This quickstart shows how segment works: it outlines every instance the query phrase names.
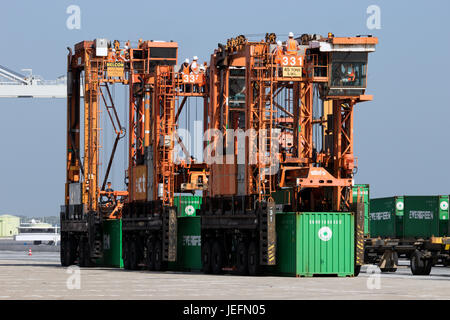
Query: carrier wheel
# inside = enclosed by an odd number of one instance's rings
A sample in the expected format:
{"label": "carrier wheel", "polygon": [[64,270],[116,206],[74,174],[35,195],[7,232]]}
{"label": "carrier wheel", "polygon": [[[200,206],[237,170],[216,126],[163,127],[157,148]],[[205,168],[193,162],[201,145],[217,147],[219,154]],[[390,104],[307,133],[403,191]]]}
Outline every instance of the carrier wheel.
{"label": "carrier wheel", "polygon": [[67,260],[68,262],[67,255],[67,250],[68,252],[67,245],[67,241],[65,238],[61,237],[60,246],[60,260],[61,266],[68,266]]}
{"label": "carrier wheel", "polygon": [[155,251],[154,242],[152,238],[149,238],[147,242],[147,261],[146,259],[147,269],[150,270],[155,270]]}
{"label": "carrier wheel", "polygon": [[82,238],[79,243],[79,263],[80,267],[89,267],[91,266],[90,259],[90,249],[88,239]]}
{"label": "carrier wheel", "polygon": [[129,244],[129,264],[130,270],[136,270],[137,268],[138,261],[137,260],[137,245],[135,240],[134,239],[130,239]]}
{"label": "carrier wheel", "polygon": [[77,249],[76,239],[72,236],[68,236],[66,244],[66,262],[68,266],[73,265],[75,264]]}
{"label": "carrier wheel", "polygon": [[418,250],[416,250],[411,256],[411,261],[410,265],[411,271],[413,275],[424,275],[425,273],[426,262],[422,257],[422,253]]}
{"label": "carrier wheel", "polygon": [[211,241],[210,239],[206,239],[203,243],[203,240],[201,245],[202,253],[202,267],[203,271],[205,274],[209,274],[212,272],[211,269]]}
{"label": "carrier wheel", "polygon": [[354,277],[356,277],[360,274],[361,266],[362,265],[355,265],[354,268]]}
{"label": "carrier wheel", "polygon": [[249,275],[254,276],[259,274],[259,249],[257,245],[257,242],[253,240],[253,241],[250,242],[248,249],[248,267]]}
{"label": "carrier wheel", "polygon": [[124,269],[128,270],[132,269],[130,267],[130,243],[128,238],[125,238],[124,242],[123,243],[123,251],[122,255],[123,257]]}
{"label": "carrier wheel", "polygon": [[162,244],[160,240],[157,240],[154,245],[154,269],[156,271],[160,271],[164,269],[163,266],[163,261]]}
{"label": "carrier wheel", "polygon": [[211,269],[213,274],[221,274],[222,272],[223,263],[224,257],[223,247],[221,245],[218,240],[215,240],[212,247],[211,262]]}
{"label": "carrier wheel", "polygon": [[246,242],[245,241],[241,241],[238,245],[237,250],[237,268],[238,274],[243,275],[247,275],[248,273],[248,246]]}
{"label": "carrier wheel", "polygon": [[431,259],[427,259],[426,261],[425,259],[425,264],[424,271],[423,275],[430,275],[433,264]]}

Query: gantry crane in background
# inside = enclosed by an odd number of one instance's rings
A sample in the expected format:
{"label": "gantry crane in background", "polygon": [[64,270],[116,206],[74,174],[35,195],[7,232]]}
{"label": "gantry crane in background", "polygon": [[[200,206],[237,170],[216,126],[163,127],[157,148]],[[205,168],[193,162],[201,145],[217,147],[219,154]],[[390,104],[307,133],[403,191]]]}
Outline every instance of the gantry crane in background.
{"label": "gantry crane in background", "polygon": [[59,77],[55,80],[44,80],[39,76],[32,74],[32,69],[21,69],[30,73],[27,76],[23,75],[8,68],[0,65],[0,79],[4,79],[0,83],[0,98],[67,98],[67,88],[66,86],[67,80],[66,76]]}
{"label": "gantry crane in background", "polygon": [[[210,70],[210,103],[208,107],[207,128],[219,131],[223,135],[211,135],[209,143],[216,146],[215,157],[220,157],[220,163],[211,163],[209,187],[202,205],[202,252],[204,272],[220,273],[225,268],[237,269],[241,273],[257,274],[260,265],[276,265],[275,203],[273,197],[286,191],[285,210],[296,212],[353,211],[351,191],[356,160],[353,154],[353,114],[356,103],[372,100],[372,96],[365,95],[368,53],[373,52],[378,41],[376,37],[335,37],[331,34],[326,37],[305,34],[298,38],[301,47],[293,54],[286,53],[278,57],[274,54],[276,43],[276,34],[267,34],[264,41],[249,41],[243,35],[229,40],[226,46],[221,44],[211,57]],[[362,247],[364,213],[357,213],[357,248]],[[230,130],[241,130],[249,139],[239,141],[236,136],[230,136]],[[357,250],[356,271],[362,263],[364,250]],[[227,161],[226,150],[231,150],[232,163]],[[245,159],[238,160],[243,153]]]}

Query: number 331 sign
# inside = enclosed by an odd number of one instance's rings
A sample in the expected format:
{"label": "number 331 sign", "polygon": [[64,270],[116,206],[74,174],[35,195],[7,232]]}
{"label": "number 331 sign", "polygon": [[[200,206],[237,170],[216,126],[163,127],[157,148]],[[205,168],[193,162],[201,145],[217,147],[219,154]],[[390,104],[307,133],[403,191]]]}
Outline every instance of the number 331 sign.
{"label": "number 331 sign", "polygon": [[281,58],[281,65],[284,66],[291,66],[302,67],[303,65],[303,61],[302,56],[295,56],[283,55]]}

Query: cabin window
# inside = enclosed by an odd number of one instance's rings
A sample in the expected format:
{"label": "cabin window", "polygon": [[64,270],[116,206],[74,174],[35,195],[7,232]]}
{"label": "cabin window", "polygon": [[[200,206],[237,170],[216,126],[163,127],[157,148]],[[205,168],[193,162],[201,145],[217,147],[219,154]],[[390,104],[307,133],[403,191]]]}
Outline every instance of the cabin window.
{"label": "cabin window", "polygon": [[331,71],[329,95],[358,95],[363,94],[366,87],[367,65],[367,60],[368,56],[367,52],[333,52],[331,60]]}

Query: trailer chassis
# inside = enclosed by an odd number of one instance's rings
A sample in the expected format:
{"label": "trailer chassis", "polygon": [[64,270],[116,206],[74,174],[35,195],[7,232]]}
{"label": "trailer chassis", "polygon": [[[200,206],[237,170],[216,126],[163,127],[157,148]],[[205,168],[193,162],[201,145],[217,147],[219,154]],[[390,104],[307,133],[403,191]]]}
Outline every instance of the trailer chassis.
{"label": "trailer chassis", "polygon": [[404,257],[410,260],[410,267],[413,275],[429,275],[433,266],[441,263],[446,266],[450,261],[450,254],[449,250],[450,242],[450,238],[433,237],[429,239],[420,239],[370,238],[365,239],[364,262],[370,264],[377,264],[380,268],[382,272],[394,272],[397,270],[399,257]]}

